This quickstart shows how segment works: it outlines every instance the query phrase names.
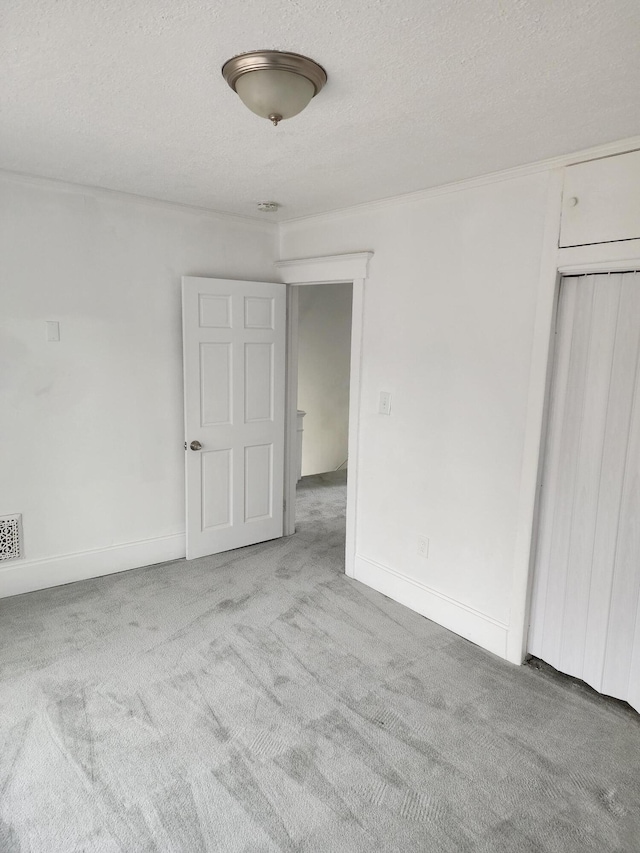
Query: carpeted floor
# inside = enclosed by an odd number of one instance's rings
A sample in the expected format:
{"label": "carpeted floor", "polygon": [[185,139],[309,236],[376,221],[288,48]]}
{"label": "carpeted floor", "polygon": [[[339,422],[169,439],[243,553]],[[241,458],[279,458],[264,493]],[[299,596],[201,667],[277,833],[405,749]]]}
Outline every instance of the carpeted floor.
{"label": "carpeted floor", "polygon": [[299,486],[299,530],[295,536],[215,557],[156,566],[0,601],[0,852],[5,853],[153,853],[308,851],[323,853],[402,851],[510,853],[638,853],[640,849],[640,720],[632,711],[532,668],[511,666],[343,575],[344,474],[305,478]]}

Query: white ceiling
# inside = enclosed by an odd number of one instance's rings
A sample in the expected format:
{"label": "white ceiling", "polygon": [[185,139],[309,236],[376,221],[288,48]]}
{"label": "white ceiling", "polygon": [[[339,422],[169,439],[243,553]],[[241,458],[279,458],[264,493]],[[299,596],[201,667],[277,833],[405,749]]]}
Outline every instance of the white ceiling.
{"label": "white ceiling", "polygon": [[[255,215],[258,200],[276,200],[283,206],[278,216],[284,219],[409,192],[578,150],[640,133],[640,3],[636,0],[287,0],[57,0],[3,0],[0,51],[0,168],[145,195],[240,214]],[[248,111],[223,80],[219,68],[232,54],[260,48],[290,50],[311,56],[326,68],[330,82],[304,113],[274,128]]]}

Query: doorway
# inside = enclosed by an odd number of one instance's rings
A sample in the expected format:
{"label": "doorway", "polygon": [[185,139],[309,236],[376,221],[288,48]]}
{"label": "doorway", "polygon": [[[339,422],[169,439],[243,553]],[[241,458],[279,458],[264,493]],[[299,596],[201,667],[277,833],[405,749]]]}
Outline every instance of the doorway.
{"label": "doorway", "polygon": [[283,282],[276,283],[183,277],[183,343],[184,347],[187,559],[295,533],[295,496],[298,477],[297,430],[298,334],[298,285],[345,284],[352,289],[352,305],[349,380],[348,455],[352,461],[347,491],[346,508],[345,573],[354,576],[360,385],[364,288],[371,252],[275,262]]}
{"label": "doorway", "polygon": [[297,443],[298,323],[298,298],[301,285],[335,284],[352,286],[352,312],[350,356],[348,448],[349,474],[347,483],[346,508],[345,573],[353,578],[355,571],[359,426],[364,300],[369,261],[373,256],[373,252],[359,252],[349,254],[278,261],[275,265],[284,283],[288,285],[287,302],[287,328],[286,435],[284,491],[284,535],[295,533],[295,496],[297,484]]}
{"label": "doorway", "polygon": [[320,284],[298,288],[298,380],[297,384],[298,476],[296,491],[296,529],[308,522],[342,524],[344,534],[344,519],[348,470],[348,441],[350,362],[352,314],[352,283],[340,284]]}

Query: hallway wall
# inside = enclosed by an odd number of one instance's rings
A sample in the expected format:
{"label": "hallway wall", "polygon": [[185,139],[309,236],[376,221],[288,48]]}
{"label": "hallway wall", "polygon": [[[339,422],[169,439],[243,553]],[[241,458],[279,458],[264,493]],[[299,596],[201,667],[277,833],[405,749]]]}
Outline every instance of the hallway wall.
{"label": "hallway wall", "polygon": [[299,287],[298,408],[305,411],[302,462],[302,476],[332,471],[345,462],[348,454],[348,428],[352,285],[330,284]]}

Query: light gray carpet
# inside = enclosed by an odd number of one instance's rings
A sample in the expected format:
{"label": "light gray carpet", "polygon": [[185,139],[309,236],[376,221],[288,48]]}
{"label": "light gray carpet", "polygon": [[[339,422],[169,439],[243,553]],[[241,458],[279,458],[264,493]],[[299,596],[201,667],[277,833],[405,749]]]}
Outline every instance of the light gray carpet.
{"label": "light gray carpet", "polygon": [[640,724],[636,714],[564,681],[526,667],[510,666],[343,575],[344,474],[307,478],[300,484],[300,531],[293,537],[210,558],[157,566],[5,600],[0,603],[0,850],[4,853],[152,853],[307,851],[338,853],[394,851],[603,853],[640,850]]}

